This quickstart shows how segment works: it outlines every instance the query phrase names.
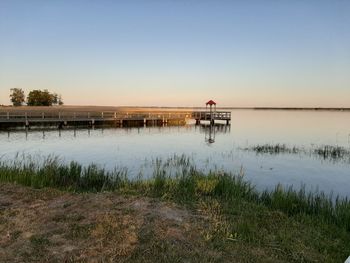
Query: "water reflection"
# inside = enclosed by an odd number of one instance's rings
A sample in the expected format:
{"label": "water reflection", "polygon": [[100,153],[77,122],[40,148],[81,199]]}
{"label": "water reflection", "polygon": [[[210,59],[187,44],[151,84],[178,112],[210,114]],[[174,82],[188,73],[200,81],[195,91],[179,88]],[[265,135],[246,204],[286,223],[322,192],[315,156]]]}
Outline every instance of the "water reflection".
{"label": "water reflection", "polygon": [[[273,187],[278,183],[299,187],[302,183],[314,189],[318,188],[327,192],[333,191],[337,194],[349,195],[350,183],[349,162],[333,162],[322,160],[309,153],[309,149],[327,145],[349,148],[350,144],[350,121],[350,113],[336,112],[232,111],[232,126],[222,125],[197,125],[154,127],[95,128],[52,130],[0,131],[0,155],[7,159],[13,158],[17,153],[48,155],[56,155],[68,162],[74,160],[84,165],[94,163],[112,170],[116,166],[127,167],[130,174],[138,174],[145,161],[157,158],[166,158],[175,154],[180,155],[184,154],[191,157],[196,167],[204,170],[217,169],[234,172],[243,167],[246,179],[250,180],[259,188]],[[301,150],[295,154],[256,154],[256,151],[244,150],[253,146],[267,145],[285,144],[287,149],[300,148],[305,148],[306,155]]]}
{"label": "water reflection", "polygon": [[215,142],[215,126],[211,125],[208,126],[210,127],[206,127],[205,136],[205,141],[209,144],[211,144]]}
{"label": "water reflection", "polygon": [[230,133],[231,129],[231,125],[219,124],[212,125],[214,124],[210,124],[206,125],[200,125],[201,132],[205,134],[205,142],[209,145],[215,143],[216,135],[217,133],[221,134]]}

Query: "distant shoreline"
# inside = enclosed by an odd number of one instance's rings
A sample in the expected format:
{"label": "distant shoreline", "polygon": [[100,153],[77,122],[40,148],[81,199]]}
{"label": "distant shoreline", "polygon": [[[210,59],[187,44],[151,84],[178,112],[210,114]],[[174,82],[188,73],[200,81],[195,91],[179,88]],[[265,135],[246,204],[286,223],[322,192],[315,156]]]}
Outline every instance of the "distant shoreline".
{"label": "distant shoreline", "polygon": [[[66,105],[62,106],[42,107],[20,106],[21,107],[8,106],[0,106],[0,111],[50,111],[58,110],[67,111],[71,110],[72,111],[151,111],[164,110],[168,111],[177,110],[185,111],[198,110],[203,110],[207,108],[203,107],[184,107],[162,106],[90,106],[92,105],[84,106],[80,106]],[[295,111],[350,111],[350,108],[344,108],[322,107],[217,107],[218,110],[258,110]]]}
{"label": "distant shoreline", "polygon": [[[287,110],[304,111],[350,111],[350,108],[334,108],[312,107],[272,107],[261,107],[241,108],[238,107],[230,109],[244,109],[263,110]],[[224,108],[228,109],[229,108],[223,107],[224,110]]]}

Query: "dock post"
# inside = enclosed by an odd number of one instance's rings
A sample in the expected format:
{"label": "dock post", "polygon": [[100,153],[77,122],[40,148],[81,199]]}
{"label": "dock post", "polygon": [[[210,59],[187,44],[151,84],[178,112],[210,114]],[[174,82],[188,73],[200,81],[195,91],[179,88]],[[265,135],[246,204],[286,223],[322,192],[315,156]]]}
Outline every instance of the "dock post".
{"label": "dock post", "polygon": [[25,126],[27,130],[29,127],[29,123],[27,117],[27,112],[25,112]]}
{"label": "dock post", "polygon": [[101,114],[102,120],[104,117],[104,112],[102,112]]}
{"label": "dock post", "polygon": [[45,113],[43,111],[42,113],[42,119],[46,118],[45,117]]}
{"label": "dock post", "polygon": [[114,113],[114,119],[118,118],[117,117],[117,113],[115,111]]}
{"label": "dock post", "polygon": [[144,127],[145,125],[146,127],[147,122],[145,117],[143,120]]}

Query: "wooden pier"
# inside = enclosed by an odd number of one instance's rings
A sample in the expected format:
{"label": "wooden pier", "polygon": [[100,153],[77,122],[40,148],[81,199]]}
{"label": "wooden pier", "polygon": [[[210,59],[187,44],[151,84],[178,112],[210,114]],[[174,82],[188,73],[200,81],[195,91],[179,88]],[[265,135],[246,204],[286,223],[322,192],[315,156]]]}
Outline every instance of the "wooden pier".
{"label": "wooden pier", "polygon": [[200,111],[198,112],[193,112],[192,114],[192,118],[196,120],[196,124],[200,124],[202,120],[203,121],[209,121],[211,125],[212,124],[215,124],[215,121],[225,121],[227,125],[229,125],[231,120],[231,112],[223,112],[219,111],[213,112],[204,111]]}
{"label": "wooden pier", "polygon": [[229,124],[231,119],[231,112],[218,112],[212,113],[204,111],[199,111],[193,112],[188,111],[166,112],[128,112],[120,111],[86,112],[76,111],[78,112],[58,111],[26,111],[22,110],[18,111],[8,111],[0,110],[0,128],[4,129],[16,127],[24,127],[28,128],[34,126],[51,126],[59,128],[63,128],[67,126],[83,126],[110,125],[120,127],[126,126],[171,125],[182,125],[186,124],[188,120],[192,119],[196,120],[196,124],[200,124],[203,121],[209,121],[212,125],[216,121],[226,121],[226,124]]}
{"label": "wooden pier", "polygon": [[[206,104],[206,111],[194,112],[192,113],[192,117],[196,120],[196,124],[200,124],[203,121],[209,121],[210,125],[215,125],[215,121],[225,121],[227,125],[230,125],[231,117],[231,112],[225,112],[217,111],[216,108],[217,103],[213,100],[209,100]],[[209,105],[209,109],[208,111],[208,107]]]}

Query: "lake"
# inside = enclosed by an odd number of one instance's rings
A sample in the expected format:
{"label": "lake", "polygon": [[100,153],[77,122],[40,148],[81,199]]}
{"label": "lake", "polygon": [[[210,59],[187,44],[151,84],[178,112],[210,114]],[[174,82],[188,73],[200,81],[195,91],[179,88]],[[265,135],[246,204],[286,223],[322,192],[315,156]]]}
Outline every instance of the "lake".
{"label": "lake", "polygon": [[[191,122],[184,126],[127,128],[109,128],[66,130],[56,130],[0,131],[0,155],[3,160],[11,160],[18,154],[42,157],[54,155],[67,162],[74,160],[84,164],[95,163],[110,170],[119,167],[127,169],[129,176],[134,177],[140,174],[147,177],[152,173],[151,163],[158,158],[165,159],[175,156],[187,156],[196,167],[204,171],[215,170],[221,170],[238,173],[242,170],[246,179],[251,181],[257,189],[274,188],[279,182],[283,185],[298,188],[303,185],[310,190],[319,190],[343,196],[350,196],[350,159],[346,154],[340,158],[321,158],[322,156],[313,153],[313,149],[327,145],[341,147],[346,151],[350,151],[350,112],[326,111],[241,110],[240,110],[232,110],[232,121],[230,126],[222,125],[213,127],[207,126],[197,126]],[[304,149],[295,153],[286,152],[274,153],[259,153],[253,150],[254,145],[273,145],[282,144],[289,148]]]}

